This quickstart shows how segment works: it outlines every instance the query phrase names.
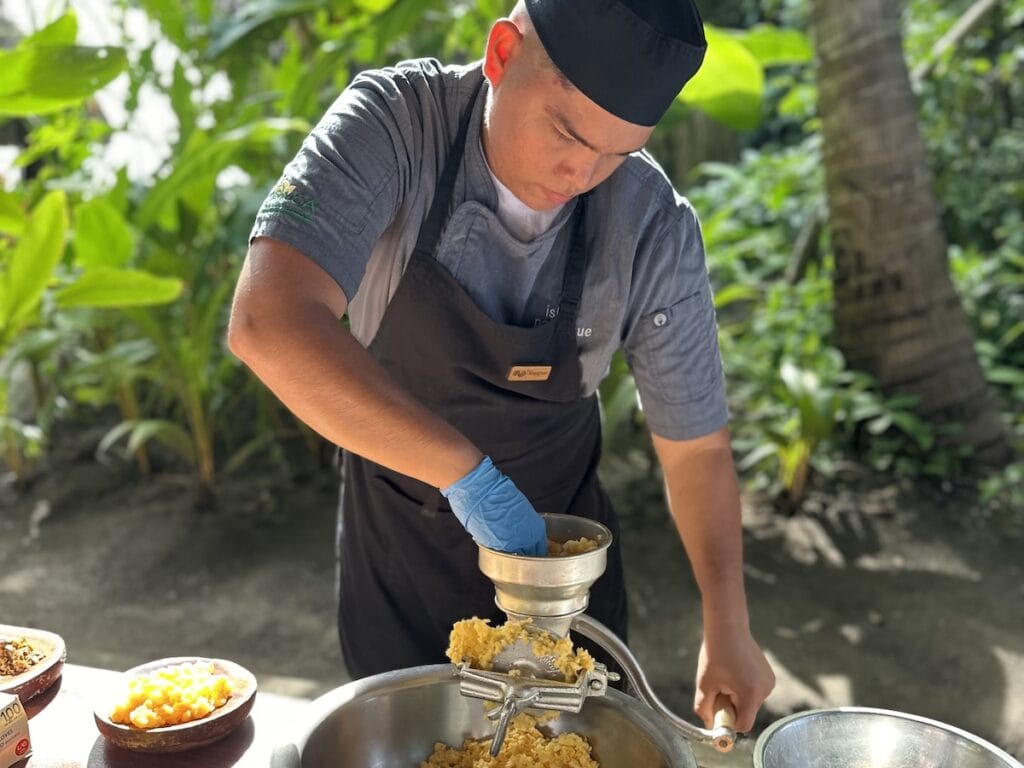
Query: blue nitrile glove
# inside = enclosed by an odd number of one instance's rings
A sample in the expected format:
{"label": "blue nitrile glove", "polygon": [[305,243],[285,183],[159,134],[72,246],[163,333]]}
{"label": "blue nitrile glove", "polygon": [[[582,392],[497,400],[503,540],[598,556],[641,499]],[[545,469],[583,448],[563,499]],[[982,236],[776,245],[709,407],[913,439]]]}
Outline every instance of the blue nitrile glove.
{"label": "blue nitrile glove", "polygon": [[525,496],[510,479],[498,470],[489,457],[485,458],[466,476],[440,491],[447,498],[455,515],[477,543],[494,550],[534,556],[547,556],[546,528],[542,519]]}

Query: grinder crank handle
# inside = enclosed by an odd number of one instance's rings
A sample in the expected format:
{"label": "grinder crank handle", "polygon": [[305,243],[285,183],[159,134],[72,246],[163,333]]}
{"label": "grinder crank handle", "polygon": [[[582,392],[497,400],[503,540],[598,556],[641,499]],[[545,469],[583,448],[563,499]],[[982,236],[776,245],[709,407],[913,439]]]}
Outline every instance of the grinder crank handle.
{"label": "grinder crank handle", "polygon": [[607,627],[595,619],[584,614],[579,614],[572,619],[571,628],[604,648],[621,667],[629,685],[643,702],[667,718],[674,727],[686,738],[710,744],[718,751],[724,753],[731,751],[735,742],[734,713],[730,704],[717,708],[714,718],[714,727],[710,729],[700,728],[677,716],[659,699],[648,682],[636,658],[622,640]]}
{"label": "grinder crank handle", "polygon": [[711,742],[715,749],[723,753],[727,753],[733,748],[736,736],[735,731],[735,711],[730,702],[724,696],[719,696],[716,702],[716,708],[714,713],[713,724],[711,731]]}

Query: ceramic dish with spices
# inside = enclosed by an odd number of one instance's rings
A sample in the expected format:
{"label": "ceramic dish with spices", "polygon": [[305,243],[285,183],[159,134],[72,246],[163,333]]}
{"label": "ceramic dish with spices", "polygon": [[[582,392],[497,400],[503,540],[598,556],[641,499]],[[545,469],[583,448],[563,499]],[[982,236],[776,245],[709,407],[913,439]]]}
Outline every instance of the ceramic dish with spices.
{"label": "ceramic dish with spices", "polygon": [[18,695],[23,704],[50,688],[61,676],[66,655],[66,647],[63,639],[55,633],[32,628],[0,624],[0,692]]}

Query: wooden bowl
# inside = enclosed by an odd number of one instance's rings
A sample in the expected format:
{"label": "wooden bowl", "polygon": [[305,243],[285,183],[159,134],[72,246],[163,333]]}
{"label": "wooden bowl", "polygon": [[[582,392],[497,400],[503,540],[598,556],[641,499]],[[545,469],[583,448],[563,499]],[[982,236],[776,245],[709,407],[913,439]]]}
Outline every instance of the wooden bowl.
{"label": "wooden bowl", "polygon": [[23,638],[35,649],[44,653],[44,657],[25,672],[15,676],[0,676],[0,692],[17,694],[23,704],[50,688],[61,676],[66,656],[66,649],[64,641],[60,636],[54,633],[37,629],[0,624],[0,640]]}
{"label": "wooden bowl", "polygon": [[[246,720],[255,701],[257,682],[252,673],[236,663],[227,660],[198,657],[172,657],[153,661],[125,671],[119,686],[114,690],[105,691],[100,704],[94,711],[94,719],[101,734],[114,745],[129,750],[154,753],[179,752],[208,745],[228,735]],[[206,716],[183,724],[147,729],[115,723],[109,717],[115,701],[123,696],[129,680],[134,677],[168,667],[196,662],[213,663],[215,673],[226,675],[231,681],[234,691],[227,703]]]}

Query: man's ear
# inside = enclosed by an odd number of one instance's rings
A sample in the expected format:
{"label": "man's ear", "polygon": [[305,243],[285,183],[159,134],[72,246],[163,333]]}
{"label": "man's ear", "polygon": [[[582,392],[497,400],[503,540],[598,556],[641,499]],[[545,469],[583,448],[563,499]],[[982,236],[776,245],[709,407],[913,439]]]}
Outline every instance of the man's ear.
{"label": "man's ear", "polygon": [[492,27],[489,33],[485,50],[483,72],[489,81],[492,88],[496,88],[504,77],[510,64],[521,50],[524,36],[514,22],[509,19],[499,19]]}

